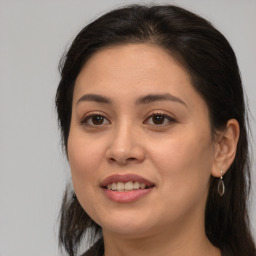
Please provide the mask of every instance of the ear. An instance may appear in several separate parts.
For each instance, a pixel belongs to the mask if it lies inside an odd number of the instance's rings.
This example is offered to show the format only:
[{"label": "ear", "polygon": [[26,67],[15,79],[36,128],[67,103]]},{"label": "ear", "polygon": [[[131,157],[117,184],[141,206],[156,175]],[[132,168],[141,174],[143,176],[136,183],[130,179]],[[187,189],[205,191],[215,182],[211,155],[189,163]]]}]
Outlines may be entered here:
[{"label": "ear", "polygon": [[222,131],[218,132],[216,139],[215,146],[215,157],[211,173],[214,177],[221,177],[221,171],[222,169],[224,175],[233,162],[235,158],[238,140],[240,131],[239,124],[236,119],[231,119],[226,123],[226,128]]}]

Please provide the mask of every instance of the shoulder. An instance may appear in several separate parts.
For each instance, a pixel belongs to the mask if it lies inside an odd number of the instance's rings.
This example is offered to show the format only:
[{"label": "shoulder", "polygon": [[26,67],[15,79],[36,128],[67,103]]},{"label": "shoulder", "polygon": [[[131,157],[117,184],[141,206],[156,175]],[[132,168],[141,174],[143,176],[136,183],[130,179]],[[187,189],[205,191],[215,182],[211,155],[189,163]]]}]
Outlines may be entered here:
[{"label": "shoulder", "polygon": [[[103,239],[99,239],[92,247],[83,254],[80,256],[103,256],[104,252],[104,246]],[[221,256],[232,256],[229,251],[225,250],[223,250],[221,254]]]}]

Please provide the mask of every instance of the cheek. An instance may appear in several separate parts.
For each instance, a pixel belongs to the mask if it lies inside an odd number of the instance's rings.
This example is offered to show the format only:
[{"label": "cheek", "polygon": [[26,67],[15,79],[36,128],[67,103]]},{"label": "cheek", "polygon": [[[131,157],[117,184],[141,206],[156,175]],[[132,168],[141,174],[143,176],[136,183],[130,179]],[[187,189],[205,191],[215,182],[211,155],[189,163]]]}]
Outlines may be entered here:
[{"label": "cheek", "polygon": [[96,216],[96,210],[98,206],[98,201],[95,197],[95,191],[99,191],[99,185],[98,174],[97,170],[99,170],[100,166],[100,160],[103,156],[103,146],[98,144],[94,141],[84,137],[84,135],[77,133],[71,131],[68,141],[68,150],[69,162],[72,178],[74,189],[77,197],[81,205],[86,212],[91,216]]},{"label": "cheek", "polygon": [[89,183],[96,186],[97,181],[96,176],[97,172],[95,171],[99,169],[100,159],[102,159],[104,152],[103,145],[98,143],[98,144],[93,140],[85,137],[83,134],[79,134],[79,132],[71,132],[68,141],[68,153],[69,161],[72,177],[73,182],[75,190],[79,189],[80,187],[83,188],[85,183]]},{"label": "cheek", "polygon": [[[154,157],[152,155],[152,161],[159,172],[160,176],[159,188],[163,196],[162,199],[165,205],[163,211],[165,211],[167,216],[172,216],[174,219],[183,216],[188,213],[192,213],[194,209],[202,209],[199,211],[203,213],[208,193],[208,189],[212,158],[210,143],[205,142],[200,144],[196,137],[184,136],[182,137],[177,137],[161,143],[161,147],[156,147]],[[166,204],[172,206],[166,208]]]},{"label": "cheek", "polygon": [[202,134],[204,133],[199,134],[190,132],[192,133],[182,133],[182,136],[177,135],[164,140],[156,146],[154,147],[154,151],[152,154],[152,161],[161,174],[162,178],[163,187],[168,190],[184,192],[188,190],[204,190],[207,188],[213,161],[213,153],[212,149],[211,138],[208,133]]}]

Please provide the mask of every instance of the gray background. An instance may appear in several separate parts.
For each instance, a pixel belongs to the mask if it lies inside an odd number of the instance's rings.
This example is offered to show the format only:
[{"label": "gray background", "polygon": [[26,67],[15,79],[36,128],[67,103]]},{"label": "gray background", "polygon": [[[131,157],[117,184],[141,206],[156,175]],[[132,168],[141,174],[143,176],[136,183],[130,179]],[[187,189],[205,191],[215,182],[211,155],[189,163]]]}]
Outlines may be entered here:
[{"label": "gray background", "polygon": [[[35,0],[31,1],[19,0],[0,0],[0,208],[0,256],[33,256],[55,256],[59,255],[57,244],[57,221],[61,198],[66,183],[69,179],[69,172],[67,163],[61,149],[54,105],[54,98],[59,78],[57,67],[59,59],[76,34],[85,24],[112,8],[121,5],[135,2],[136,1],[100,0],[69,1],[65,0]],[[256,117],[256,88],[255,84],[256,58],[256,35],[255,31],[256,19],[256,2],[252,0],[226,1],[221,0],[209,1],[181,0],[183,1],[158,1],[158,3],[175,3],[196,12],[211,21],[228,39],[236,52],[248,98],[252,116]],[[256,236],[256,199],[253,195],[251,212],[255,238]],[[255,139],[256,135],[255,120],[251,125]],[[255,160],[254,163],[254,188],[256,183]],[[255,153],[255,142],[251,139],[253,146]]]}]

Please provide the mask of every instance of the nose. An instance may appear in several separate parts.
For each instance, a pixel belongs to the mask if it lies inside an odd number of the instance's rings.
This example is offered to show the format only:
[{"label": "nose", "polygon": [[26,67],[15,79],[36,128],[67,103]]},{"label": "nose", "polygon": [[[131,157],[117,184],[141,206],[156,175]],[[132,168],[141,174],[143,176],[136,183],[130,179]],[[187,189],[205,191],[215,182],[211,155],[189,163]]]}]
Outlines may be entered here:
[{"label": "nose", "polygon": [[130,163],[139,163],[144,161],[145,157],[145,151],[142,142],[141,138],[138,133],[133,128],[133,127],[125,125],[122,125],[122,127],[116,129],[112,136],[111,141],[108,148],[106,152],[106,156],[109,162],[114,163],[116,163],[122,165],[126,165]]}]

